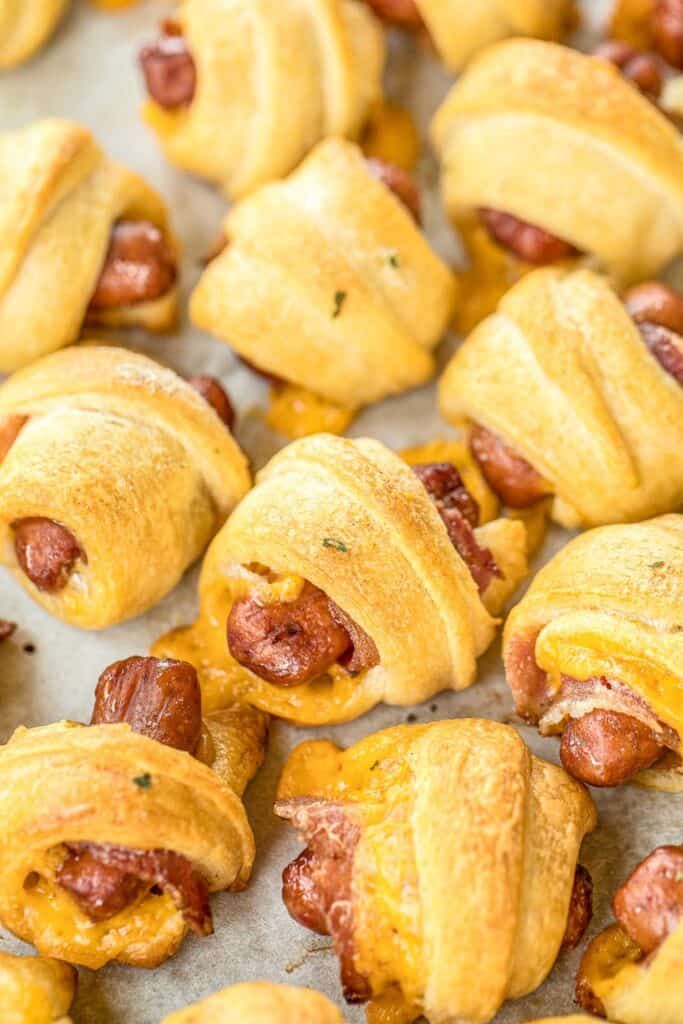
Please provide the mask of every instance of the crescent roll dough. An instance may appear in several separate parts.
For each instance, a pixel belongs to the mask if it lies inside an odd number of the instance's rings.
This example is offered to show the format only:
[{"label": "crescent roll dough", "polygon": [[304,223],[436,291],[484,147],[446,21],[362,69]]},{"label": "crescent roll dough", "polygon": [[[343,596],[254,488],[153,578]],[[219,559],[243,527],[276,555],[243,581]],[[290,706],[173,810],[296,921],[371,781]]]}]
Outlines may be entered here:
[{"label": "crescent roll dough", "polygon": [[[144,612],[173,588],[189,565],[195,560],[251,482],[246,460],[229,432],[208,403],[174,373],[143,356],[117,348],[86,346],[55,353],[11,377],[0,389],[0,423],[17,422],[22,428],[0,465],[0,559],[42,607],[65,621],[86,628],[102,628]],[[81,554],[62,589],[52,591],[38,588],[18,564],[14,540],[17,521],[37,517],[61,524],[77,541]]]},{"label": "crescent roll dough", "polygon": [[313,990],[263,982],[254,982],[234,985],[190,1007],[171,1014],[161,1024],[254,1024],[344,1024],[341,1014],[328,999]]},{"label": "crescent roll dough", "polygon": [[466,284],[473,293],[468,328],[493,309],[504,289],[531,267],[493,241],[479,220],[479,209],[486,208],[510,214],[575,246],[588,262],[599,265],[624,284],[654,276],[683,251],[683,141],[675,126],[610,63],[552,43],[517,38],[494,45],[475,60],[454,87],[433,120],[432,136],[442,163],[442,190],[447,210],[462,233],[472,261]]},{"label": "crescent roll dough", "polygon": [[481,49],[509,36],[530,36],[560,41],[576,22],[577,12],[574,0],[476,0],[467,4],[459,0],[416,0],[417,6],[443,61],[451,71],[457,71]]},{"label": "crescent roll dough", "polygon": [[24,957],[0,953],[0,1002],[3,1024],[72,1024],[67,1015],[75,994],[77,976],[74,968],[64,962],[37,957]]},{"label": "crescent roll dough", "polygon": [[[200,616],[193,626],[170,633],[155,644],[156,656],[180,658],[196,665],[206,706],[218,706],[234,694],[269,712],[303,725],[350,721],[381,701],[402,706],[418,704],[445,688],[461,690],[475,681],[477,659],[494,637],[496,621],[492,619],[526,571],[526,530],[520,521],[496,520],[474,530],[475,537],[492,552],[503,574],[481,598],[469,570],[453,544],[426,489],[399,456],[372,439],[350,440],[319,434],[293,443],[275,456],[259,475],[257,485],[236,509],[207,552],[199,584]],[[351,673],[337,663],[320,677],[295,685],[269,682],[235,662],[226,643],[226,622],[236,600],[252,596],[264,604],[281,605],[297,597],[305,580],[314,585],[348,615],[374,644],[376,655],[374,666]]]},{"label": "crescent roll dough", "polygon": [[[9,372],[77,340],[108,250],[112,228],[120,220],[146,221],[160,229],[171,249],[176,250],[163,201],[141,177],[108,159],[86,128],[73,122],[55,119],[36,122],[24,130],[0,134],[0,372]],[[88,321],[113,326],[141,326],[151,330],[165,330],[175,322],[178,291],[174,285],[156,299],[89,314]]]},{"label": "crescent roll dough", "polygon": [[213,754],[211,765],[131,730],[127,723],[83,726],[68,721],[31,729],[19,728],[0,752],[0,811],[4,829],[0,845],[0,921],[10,931],[45,954],[96,969],[111,961],[142,967],[156,967],[178,949],[188,929],[182,913],[168,894],[149,891],[109,919],[94,921],[55,880],[65,856],[65,844],[81,842],[175,852],[185,858],[204,879],[210,892],[241,890],[248,882],[254,857],[254,840],[241,799],[242,792],[262,761],[263,723],[248,720],[255,713],[234,708],[204,717],[204,731]]},{"label": "crescent roll dough", "polygon": [[349,411],[426,382],[435,371],[432,351],[449,325],[455,298],[455,281],[397,197],[370,173],[359,149],[351,143],[336,139],[321,143],[288,180],[264,187],[230,211],[224,225],[228,246],[206,267],[190,303],[192,321],[224,340],[255,367]]},{"label": "crescent roll dough", "polygon": [[[597,707],[617,710],[640,719],[662,737],[670,752],[663,762],[638,777],[642,784],[672,791],[683,791],[683,774],[680,757],[683,752],[683,634],[680,629],[680,612],[683,599],[683,515],[668,515],[641,524],[606,527],[588,532],[569,543],[539,572],[524,598],[509,615],[504,632],[504,660],[518,708],[546,732],[562,731],[568,716],[583,715]],[[575,700],[559,691],[568,680],[593,681],[603,677],[618,685],[608,692],[580,692]]]},{"label": "crescent roll dough", "polygon": [[[353,972],[371,999],[370,1021],[398,1020],[406,1024],[424,1015],[428,1021],[482,1024],[492,1019],[506,999],[519,997],[536,989],[550,971],[564,937],[580,844],[597,822],[594,806],[586,791],[560,769],[533,756],[514,729],[494,722],[462,719],[421,726],[399,726],[374,734],[344,752],[326,740],[303,743],[289,758],[280,783],[276,813],[289,819],[311,845],[305,857],[318,861],[313,881],[320,895],[333,868],[338,880],[344,862],[344,889],[335,884],[333,895],[350,903],[345,914],[330,910],[328,919],[346,978]],[[292,912],[291,869],[286,869],[283,896]],[[325,858],[325,835],[333,842],[326,850],[334,865]]]},{"label": "crescent roll dough", "polygon": [[11,68],[25,61],[42,48],[52,34],[69,4],[71,0],[0,0],[0,70]]},{"label": "crescent roll dough", "polygon": [[289,174],[315,143],[326,136],[358,137],[374,104],[381,98],[385,47],[382,27],[360,0],[201,0],[185,0],[176,16],[195,63],[197,77],[194,98],[184,107],[168,110],[149,100],[144,109],[145,119],[155,131],[168,158],[186,170],[218,182],[234,198],[266,182]]},{"label": "crescent roll dough", "polygon": [[589,271],[570,272],[548,267],[527,276],[506,294],[495,313],[479,325],[453,357],[440,382],[439,405],[447,420],[478,422],[498,435],[547,480],[554,495],[552,517],[566,527],[585,527],[639,519],[680,508],[683,503],[683,389],[650,352],[633,320],[606,281]]}]

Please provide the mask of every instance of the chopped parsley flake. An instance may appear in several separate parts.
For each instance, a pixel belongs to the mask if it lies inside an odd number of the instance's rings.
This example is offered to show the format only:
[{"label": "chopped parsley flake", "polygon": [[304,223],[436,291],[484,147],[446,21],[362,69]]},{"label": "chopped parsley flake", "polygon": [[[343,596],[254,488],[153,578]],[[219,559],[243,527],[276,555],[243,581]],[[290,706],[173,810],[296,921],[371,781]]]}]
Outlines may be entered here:
[{"label": "chopped parsley flake", "polygon": [[145,773],[132,779],[135,785],[142,789],[148,789],[151,785],[152,779],[150,773]]},{"label": "chopped parsley flake", "polygon": [[388,254],[387,261],[390,266],[395,269],[399,269],[401,264],[400,263],[400,258],[398,252],[394,251]]},{"label": "chopped parsley flake", "polygon": [[323,548],[332,548],[341,552],[346,553],[348,552],[348,548],[342,541],[331,538],[325,538],[323,541]]},{"label": "chopped parsley flake", "polygon": [[339,318],[347,298],[347,292],[343,291],[336,291],[334,299],[333,319]]},{"label": "chopped parsley flake", "polygon": [[657,569],[661,568],[665,565],[665,561],[657,561],[655,562],[650,564],[650,568],[653,569]]}]

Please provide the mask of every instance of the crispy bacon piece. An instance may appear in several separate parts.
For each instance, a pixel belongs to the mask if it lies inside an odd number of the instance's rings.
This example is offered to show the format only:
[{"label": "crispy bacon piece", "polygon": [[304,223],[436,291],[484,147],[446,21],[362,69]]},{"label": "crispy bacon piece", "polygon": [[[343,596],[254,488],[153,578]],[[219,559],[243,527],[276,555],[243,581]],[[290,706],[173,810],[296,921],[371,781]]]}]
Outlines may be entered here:
[{"label": "crispy bacon piece", "polygon": [[213,928],[207,886],[186,858],[172,851],[164,850],[139,850],[101,844],[76,843],[67,845],[68,856],[57,872],[56,879],[59,885],[68,891],[84,912],[95,921],[107,920],[123,910],[141,895],[156,887],[169,895],[182,913],[188,927],[198,935],[211,935]]},{"label": "crispy bacon piece", "polygon": [[331,935],[341,968],[341,978],[345,999],[350,1003],[364,1002],[372,995],[368,982],[355,968],[354,915],[352,896],[353,857],[361,834],[358,826],[350,819],[342,806],[327,801],[303,798],[298,800],[279,801],[274,809],[279,816],[290,820],[303,836],[308,845],[301,855],[283,870],[283,900],[291,916],[305,927],[311,928],[321,934]]}]

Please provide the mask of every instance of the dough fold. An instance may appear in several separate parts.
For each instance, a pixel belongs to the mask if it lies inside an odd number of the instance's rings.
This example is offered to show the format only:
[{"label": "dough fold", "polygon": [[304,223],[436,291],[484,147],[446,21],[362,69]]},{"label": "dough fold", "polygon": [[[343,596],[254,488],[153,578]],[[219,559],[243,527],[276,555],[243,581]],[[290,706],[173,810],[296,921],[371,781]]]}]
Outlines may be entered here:
[{"label": "dough fold", "polygon": [[596,825],[595,808],[585,789],[559,768],[533,757],[515,729],[490,721],[462,719],[417,726],[400,726],[379,732],[343,751],[328,741],[308,741],[296,749],[283,769],[275,812],[288,819],[310,840],[315,827],[324,829],[325,807],[334,807],[335,824],[346,817],[356,829],[351,878],[351,931],[354,967],[369,983],[372,999],[369,1019],[379,1021],[391,1005],[399,1020],[409,1022],[424,1015],[428,1021],[482,1024],[492,1019],[506,999],[520,997],[536,989],[551,970],[563,940],[581,839]]},{"label": "dough fold", "polygon": [[263,982],[252,982],[234,985],[196,1004],[167,1016],[161,1024],[251,1024],[344,1024],[340,1013],[324,996],[313,990]]},{"label": "dough fold", "polygon": [[[681,760],[683,749],[683,634],[680,628],[680,611],[683,598],[683,515],[667,515],[641,524],[610,526],[590,531],[567,544],[537,575],[526,595],[509,615],[504,630],[503,653],[508,677],[519,709],[529,707],[529,718],[541,722],[542,731],[561,732],[567,715],[553,714],[552,701],[558,694],[564,678],[583,681],[605,678],[620,684],[636,699],[628,706],[613,694],[590,697],[573,709],[586,713],[594,707],[615,708],[637,717],[662,736],[670,752],[659,763],[636,777],[636,781],[653,788],[676,792],[683,791]],[[675,732],[664,735],[662,725]]]},{"label": "dough fold", "polygon": [[[83,628],[102,628],[144,612],[164,596],[197,557],[251,483],[246,459],[210,405],[176,374],[142,355],[106,346],[82,346],[52,354],[11,377],[0,389],[0,420],[15,417],[27,419],[0,466],[0,558],[36,601],[52,614]],[[63,525],[75,536],[83,553],[63,588],[55,593],[38,589],[19,567],[14,549],[12,523],[29,517],[43,517]]]},{"label": "dough fold", "polygon": [[0,952],[0,1004],[3,1016],[3,1024],[72,1024],[67,1016],[75,994],[77,976],[74,967],[61,961],[35,957],[16,956]]},{"label": "dough fold", "polygon": [[354,409],[424,383],[434,374],[433,350],[449,325],[456,294],[455,278],[431,248],[401,201],[371,174],[356,145],[337,139],[321,143],[289,179],[263,188],[231,210],[224,223],[227,246],[206,268],[190,302],[192,321],[222,339],[257,368],[345,408]]},{"label": "dough fold", "polygon": [[262,762],[265,724],[254,712],[235,707],[204,717],[204,727],[213,755],[212,768],[196,758],[132,731],[127,724],[83,726],[68,721],[31,729],[19,728],[0,752],[0,814],[4,825],[0,846],[0,920],[5,927],[45,955],[57,956],[96,970],[112,960],[140,967],[156,967],[177,950],[187,931],[183,916],[169,895],[151,890],[108,920],[92,920],[55,880],[65,855],[64,844],[82,842],[128,847],[138,850],[164,849],[184,856],[204,879],[210,892],[243,889],[249,878],[254,857],[254,840],[241,799],[242,790]]},{"label": "dough fold", "polygon": [[446,420],[480,422],[523,456],[550,483],[554,496],[551,516],[568,529],[637,520],[680,508],[683,503],[683,389],[649,351],[637,327],[608,283],[593,272],[544,268],[524,278],[505,295],[496,312],[477,327],[454,356],[440,380],[439,405]]},{"label": "dough fold", "polygon": [[[85,127],[71,121],[51,119],[36,122],[22,130],[0,134],[0,239],[0,372],[11,372],[48,353],[73,343],[81,331],[109,246],[112,227],[120,220],[148,221],[160,229],[172,250],[176,249],[163,200],[140,176],[108,159]],[[139,326],[154,331],[164,331],[175,323],[178,291],[174,284],[157,299],[88,314],[87,321],[114,327]]]},{"label": "dough fold", "polygon": [[[350,721],[378,703],[406,706],[417,704],[445,688],[461,690],[475,682],[476,660],[494,638],[497,612],[526,571],[526,532],[522,523],[499,519],[475,530],[478,538],[489,547],[506,574],[504,589],[495,591],[495,605],[488,610],[466,565],[455,548],[427,491],[401,458],[373,439],[350,440],[321,434],[295,442],[276,455],[259,475],[257,485],[236,509],[207,552],[199,584],[200,615],[195,625],[172,632],[155,643],[154,655],[190,661],[198,670],[206,707],[217,706],[234,695],[300,725]],[[265,603],[285,599],[303,578],[318,587],[371,637],[379,653],[379,664],[353,675],[335,664],[326,675],[307,683],[285,687],[264,681],[232,660],[226,639],[226,619],[235,600],[251,593],[260,595]],[[267,569],[276,577],[272,583],[264,575]]]},{"label": "dough fold", "polygon": [[155,132],[168,159],[188,171],[216,181],[233,197],[238,197],[271,180],[281,178],[294,169],[314,144],[327,136],[358,137],[374,105],[381,99],[385,49],[382,28],[365,4],[353,0],[186,0],[176,15],[198,71],[195,98],[185,107],[169,111],[150,99],[142,110],[145,119]]}]

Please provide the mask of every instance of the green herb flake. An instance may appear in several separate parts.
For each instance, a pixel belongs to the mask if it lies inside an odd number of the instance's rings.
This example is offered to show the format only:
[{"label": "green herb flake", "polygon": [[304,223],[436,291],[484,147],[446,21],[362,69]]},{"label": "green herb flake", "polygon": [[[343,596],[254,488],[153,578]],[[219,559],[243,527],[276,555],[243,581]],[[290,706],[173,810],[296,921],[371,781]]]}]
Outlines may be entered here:
[{"label": "green herb flake", "polygon": [[658,561],[656,561],[652,563],[651,563],[649,567],[654,570],[662,568],[665,564],[666,563],[662,560]]},{"label": "green herb flake", "polygon": [[324,538],[323,543],[323,547],[328,549],[331,548],[339,551],[343,553],[348,553],[348,548],[342,541],[331,538]]},{"label": "green herb flake", "polygon": [[337,291],[334,297],[333,320],[339,317],[348,296],[347,291]]},{"label": "green herb flake", "polygon": [[135,785],[142,789],[146,789],[150,788],[152,781],[151,775],[149,773],[145,773],[132,779]]},{"label": "green herb flake", "polygon": [[400,257],[397,251],[391,251],[387,257],[387,261],[390,266],[395,269],[399,269],[401,265],[400,261]]}]

